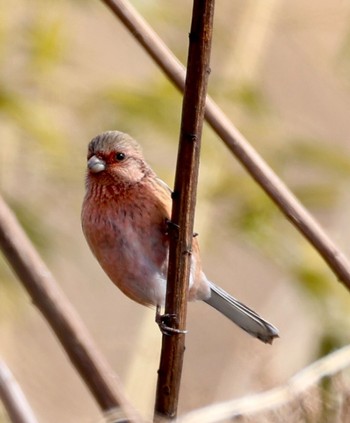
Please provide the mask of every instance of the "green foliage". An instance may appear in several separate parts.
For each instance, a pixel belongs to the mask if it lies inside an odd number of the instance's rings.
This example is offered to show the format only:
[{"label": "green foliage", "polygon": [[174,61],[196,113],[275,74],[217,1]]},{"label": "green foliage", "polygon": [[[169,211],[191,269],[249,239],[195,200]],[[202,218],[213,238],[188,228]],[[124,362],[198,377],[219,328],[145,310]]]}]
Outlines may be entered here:
[{"label": "green foliage", "polygon": [[259,87],[246,84],[241,84],[243,85],[237,87],[233,90],[227,92],[227,99],[231,99],[234,103],[240,106],[244,111],[250,115],[254,116],[254,120],[261,115],[267,115],[270,111],[268,102]]},{"label": "green foliage", "polygon": [[330,294],[331,285],[330,284],[329,275],[325,275],[325,274],[322,270],[315,266],[311,265],[307,263],[303,263],[296,267],[294,271],[298,279],[302,285],[304,289],[308,291],[311,295],[319,297],[326,296]]},{"label": "green foliage", "polygon": [[153,126],[157,128],[157,131],[167,134],[167,138],[170,138],[170,134],[178,131],[180,119],[181,105],[181,99],[169,82],[165,80],[155,80],[139,87],[134,91],[130,91],[130,87],[125,87],[125,84],[118,84],[104,89],[99,100],[105,107],[110,109],[111,115],[114,113],[118,116],[116,120],[123,122],[125,126],[132,128],[136,123],[145,126]]},{"label": "green foliage", "polygon": [[40,148],[46,148],[50,151],[61,144],[61,135],[58,130],[53,116],[47,108],[47,105],[37,99],[33,100],[17,93],[6,89],[2,86],[0,89],[0,111],[5,121],[10,125],[21,131],[23,137],[26,139],[30,138],[36,142]]},{"label": "green foliage", "polygon": [[326,141],[322,141],[315,139],[296,139],[289,141],[288,159],[303,166],[311,166],[319,169],[324,173],[326,177],[332,176],[341,179],[345,177],[350,179],[350,156],[349,151],[340,145],[334,146],[330,140]]},{"label": "green foliage", "polygon": [[50,71],[54,69],[56,65],[59,65],[63,57],[66,49],[65,42],[65,35],[63,29],[63,23],[61,18],[56,16],[48,20],[46,16],[42,16],[40,13],[35,15],[35,18],[27,29],[26,35],[26,40],[29,45],[29,58],[32,69],[32,75],[34,75],[38,72],[42,73]]},{"label": "green foliage", "polygon": [[[324,335],[319,344],[319,350],[317,356],[322,357],[334,351],[340,347],[342,346],[342,341],[333,333],[329,332],[325,334]],[[328,382],[326,379],[324,382],[324,386],[328,386]]]}]

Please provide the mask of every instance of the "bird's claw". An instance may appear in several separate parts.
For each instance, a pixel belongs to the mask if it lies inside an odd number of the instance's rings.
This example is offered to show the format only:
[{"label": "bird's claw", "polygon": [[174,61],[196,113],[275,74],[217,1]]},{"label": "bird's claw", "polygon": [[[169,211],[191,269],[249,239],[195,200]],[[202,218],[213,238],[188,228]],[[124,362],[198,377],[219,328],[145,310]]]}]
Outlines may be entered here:
[{"label": "bird's claw", "polygon": [[161,307],[157,306],[156,317],[156,323],[158,324],[159,328],[163,335],[172,336],[170,335],[177,334],[185,334],[189,331],[175,328],[171,326],[171,323],[177,321],[177,316],[174,314],[161,314],[160,312],[160,308]]},{"label": "bird's claw", "polygon": [[[166,235],[169,235],[170,230],[171,231],[175,231],[179,232],[180,226],[169,219],[167,218],[165,219],[166,229]],[[193,233],[193,238],[197,237],[199,234],[196,232]]]},{"label": "bird's claw", "polygon": [[178,234],[179,229],[179,225],[171,221],[171,220],[167,218],[165,219],[166,229],[166,234],[169,235],[169,233],[176,231]]}]

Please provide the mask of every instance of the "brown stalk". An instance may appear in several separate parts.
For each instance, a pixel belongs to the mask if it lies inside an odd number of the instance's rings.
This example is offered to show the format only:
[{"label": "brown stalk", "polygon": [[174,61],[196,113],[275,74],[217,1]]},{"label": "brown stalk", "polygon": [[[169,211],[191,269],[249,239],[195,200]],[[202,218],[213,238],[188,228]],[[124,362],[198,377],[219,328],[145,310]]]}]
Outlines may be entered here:
[{"label": "brown stalk", "polygon": [[163,334],[161,356],[158,377],[155,410],[156,414],[168,418],[176,418],[185,345],[185,336],[188,286],[191,266],[191,256],[194,220],[201,140],[208,80],[214,9],[214,0],[194,0],[193,5],[191,29],[189,37],[189,47],[187,73],[184,94],[182,116],[173,201],[172,217],[169,230],[170,236],[169,262],[165,311],[165,316],[175,316],[170,321],[174,328],[183,332]]},{"label": "brown stalk", "polygon": [[[320,226],[313,217],[255,150],[210,97],[206,99],[206,120],[213,129],[222,139],[230,150],[287,218],[321,255],[330,268],[342,283],[350,290],[350,264],[347,258]],[[183,66],[153,30],[130,4],[125,0],[102,0],[120,20],[179,90],[183,92],[185,80],[185,70]]]},{"label": "brown stalk", "polygon": [[82,378],[102,410],[106,413],[111,413],[120,409],[125,417],[134,422],[140,422],[140,419],[126,398],[119,380],[97,348],[83,323],[71,304],[61,291],[49,270],[43,262],[11,211],[0,195],[0,248],[35,304],[41,312],[57,336],[72,363]]}]

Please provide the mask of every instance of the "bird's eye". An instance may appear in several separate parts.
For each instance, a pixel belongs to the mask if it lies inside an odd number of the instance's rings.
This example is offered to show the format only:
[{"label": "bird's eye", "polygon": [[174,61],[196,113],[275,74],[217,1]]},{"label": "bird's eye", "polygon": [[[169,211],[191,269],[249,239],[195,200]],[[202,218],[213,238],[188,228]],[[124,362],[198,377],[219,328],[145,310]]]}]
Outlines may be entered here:
[{"label": "bird's eye", "polygon": [[124,153],[120,152],[119,152],[115,154],[115,157],[116,161],[120,161],[119,162],[124,160],[126,156],[125,155]]}]

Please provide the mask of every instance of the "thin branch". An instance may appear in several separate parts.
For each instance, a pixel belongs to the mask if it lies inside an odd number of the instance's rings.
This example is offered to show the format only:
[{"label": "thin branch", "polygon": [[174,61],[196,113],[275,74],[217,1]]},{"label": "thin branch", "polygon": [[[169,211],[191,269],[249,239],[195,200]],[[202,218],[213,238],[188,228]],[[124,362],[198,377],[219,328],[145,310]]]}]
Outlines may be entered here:
[{"label": "thin branch", "polygon": [[296,374],[285,384],[279,387],[254,395],[246,396],[240,399],[220,403],[197,410],[191,412],[179,419],[179,423],[218,423],[224,421],[233,420],[236,416],[239,420],[244,416],[253,415],[283,406],[293,401],[310,387],[320,383],[323,378],[331,376],[341,371],[350,366],[350,346],[346,346],[313,363]]},{"label": "thin branch", "polygon": [[93,342],[91,337],[80,318],[68,300],[60,290],[52,275],[39,256],[11,211],[0,195],[0,247],[9,263],[31,297],[33,302],[41,312],[57,336],[71,361],[81,376],[100,407],[105,413],[115,409],[121,408],[128,419],[135,422],[141,421],[126,398],[119,380]]},{"label": "thin branch", "polygon": [[[341,282],[350,290],[350,264],[347,258],[328,236],[312,216],[254,149],[209,96],[207,97],[206,106],[206,119],[215,132],[220,136],[230,150],[288,219],[319,253]],[[120,20],[179,90],[183,92],[185,79],[185,70],[183,66],[152,29],[129,3],[125,0],[102,0]]]},{"label": "thin branch", "polygon": [[20,387],[9,369],[4,362],[0,359],[0,398],[9,417],[12,423],[37,423],[37,420]]},{"label": "thin branch", "polygon": [[161,356],[159,369],[155,409],[157,414],[171,418],[176,417],[185,345],[185,336],[188,286],[191,268],[191,255],[199,163],[201,139],[204,115],[208,78],[210,71],[209,64],[213,26],[214,0],[194,0],[193,6],[189,48],[187,74],[183,101],[182,116],[173,201],[170,235],[169,262],[165,312],[166,316],[176,316],[172,321],[176,329],[183,332],[170,335],[163,335]]}]

